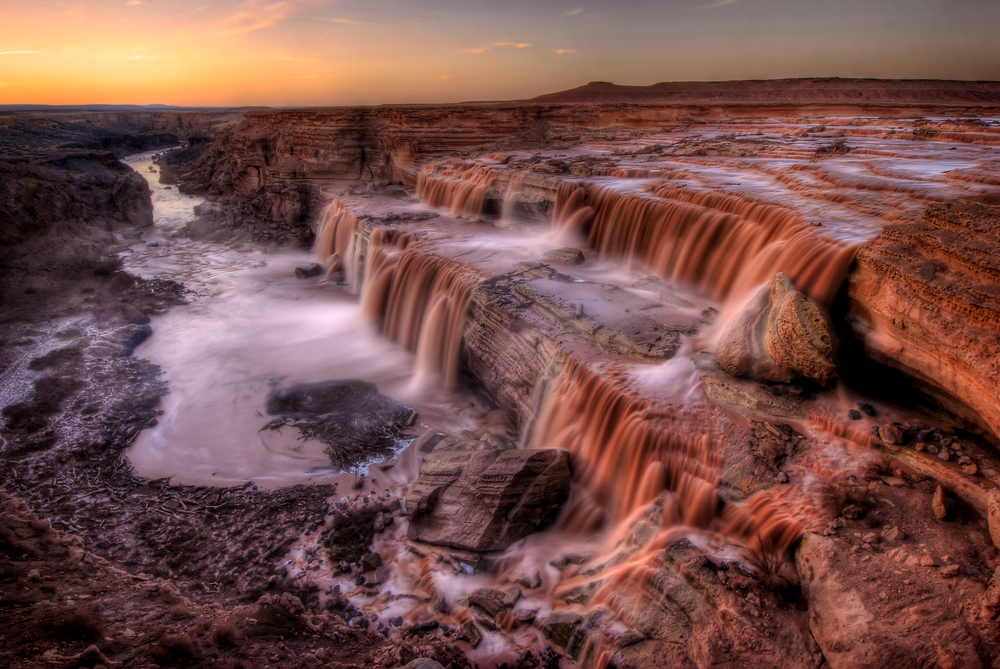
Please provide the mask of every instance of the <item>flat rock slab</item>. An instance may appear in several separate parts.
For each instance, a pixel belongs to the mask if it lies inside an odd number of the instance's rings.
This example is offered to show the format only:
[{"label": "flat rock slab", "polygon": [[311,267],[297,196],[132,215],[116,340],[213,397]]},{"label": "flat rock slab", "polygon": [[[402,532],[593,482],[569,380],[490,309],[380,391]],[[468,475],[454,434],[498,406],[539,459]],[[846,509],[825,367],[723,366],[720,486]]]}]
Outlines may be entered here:
[{"label": "flat rock slab", "polygon": [[406,505],[411,511],[409,538],[425,542],[481,552],[502,550],[518,540],[547,526],[554,521],[569,493],[570,479],[569,452],[559,449],[515,449],[478,439],[469,433],[461,433],[442,441],[424,458],[418,479],[407,494]]}]

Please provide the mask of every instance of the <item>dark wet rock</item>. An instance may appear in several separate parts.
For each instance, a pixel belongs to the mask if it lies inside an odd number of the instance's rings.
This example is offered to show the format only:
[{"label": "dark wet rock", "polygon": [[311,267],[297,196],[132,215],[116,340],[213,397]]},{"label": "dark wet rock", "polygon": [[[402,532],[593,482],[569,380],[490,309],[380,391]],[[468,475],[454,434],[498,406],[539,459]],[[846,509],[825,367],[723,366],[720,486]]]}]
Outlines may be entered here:
[{"label": "dark wet rock", "polygon": [[890,445],[898,445],[904,443],[905,437],[904,432],[900,426],[896,424],[886,424],[878,427],[878,435],[881,440]]},{"label": "dark wet rock", "polygon": [[437,621],[427,621],[429,622],[418,623],[411,626],[410,630],[414,633],[422,633],[432,631],[437,629],[440,627],[440,623]]},{"label": "dark wet rock", "polygon": [[568,452],[558,449],[516,449],[491,434],[480,440],[468,432],[441,441],[424,459],[418,478],[407,495],[406,505],[411,515],[409,537],[420,541],[476,551],[502,550],[514,542],[551,524],[569,493],[570,473]]},{"label": "dark wet rock", "polygon": [[461,638],[467,641],[471,645],[473,649],[477,648],[483,639],[483,636],[477,625],[472,621],[466,621],[461,628]]},{"label": "dark wet rock", "polygon": [[858,402],[857,404],[860,410],[867,415],[871,417],[876,417],[876,411],[874,406],[868,403]]},{"label": "dark wet rock", "polygon": [[305,266],[295,268],[295,276],[300,279],[304,279],[317,276],[322,273],[323,269],[318,263],[311,263]]},{"label": "dark wet rock", "polygon": [[411,409],[377,392],[376,385],[358,380],[338,380],[307,384],[297,384],[283,391],[273,391],[267,402],[267,414],[280,416],[261,428],[267,430],[277,430],[287,426],[296,427],[301,433],[303,439],[315,439],[326,445],[326,452],[335,466],[348,472],[360,465],[385,459],[391,455],[404,437],[405,429],[415,421],[416,413]]},{"label": "dark wet rock", "polygon": [[573,611],[565,610],[558,610],[550,614],[541,625],[542,633],[553,643],[567,650],[574,634],[583,621],[583,616]]},{"label": "dark wet rock", "polygon": [[361,557],[360,564],[361,568],[364,572],[375,570],[383,565],[383,561],[381,555],[378,553],[369,553]]},{"label": "dark wet rock", "polygon": [[551,250],[545,253],[545,258],[564,264],[574,266],[582,264],[585,260],[584,254],[580,249],[568,247]]},{"label": "dark wet rock", "polygon": [[848,411],[848,417],[852,420],[861,420],[862,415],[859,411],[852,409]]},{"label": "dark wet rock", "polygon": [[796,291],[785,274],[778,273],[770,285],[760,290],[724,328],[717,347],[717,358],[721,369],[734,376],[776,382],[788,382],[798,378],[810,379],[822,385],[830,383],[836,376],[836,369],[833,363],[833,345],[829,325],[816,304],[810,301],[803,293]]},{"label": "dark wet rock", "polygon": [[468,596],[469,604],[479,609],[492,618],[494,617],[506,608],[504,593],[490,588],[481,588],[474,591]]}]

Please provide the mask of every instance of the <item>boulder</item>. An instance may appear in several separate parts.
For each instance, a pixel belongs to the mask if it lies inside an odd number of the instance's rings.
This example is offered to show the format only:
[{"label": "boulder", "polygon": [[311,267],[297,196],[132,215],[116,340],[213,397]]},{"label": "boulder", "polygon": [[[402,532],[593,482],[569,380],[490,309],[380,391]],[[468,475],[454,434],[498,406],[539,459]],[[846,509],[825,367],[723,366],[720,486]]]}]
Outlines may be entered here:
[{"label": "boulder", "polygon": [[763,288],[726,324],[717,347],[717,358],[721,369],[734,376],[751,378],[762,381],[789,382],[797,378],[809,379],[826,386],[836,377],[833,352],[833,342],[829,326],[818,306],[794,288],[786,274],[778,273],[770,285]]},{"label": "boulder", "polygon": [[466,431],[441,441],[423,460],[418,478],[406,496],[406,507],[411,513],[408,535],[411,539],[473,551],[502,551],[516,541],[547,526],[554,521],[569,494],[570,472],[568,452],[560,449],[514,449],[492,434],[480,439]]}]

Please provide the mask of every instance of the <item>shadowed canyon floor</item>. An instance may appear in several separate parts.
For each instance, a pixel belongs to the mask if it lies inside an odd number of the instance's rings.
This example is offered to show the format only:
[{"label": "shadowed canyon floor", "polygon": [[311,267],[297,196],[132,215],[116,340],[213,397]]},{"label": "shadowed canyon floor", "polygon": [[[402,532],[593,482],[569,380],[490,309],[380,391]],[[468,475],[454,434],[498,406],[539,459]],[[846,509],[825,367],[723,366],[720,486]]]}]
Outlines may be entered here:
[{"label": "shadowed canyon floor", "polygon": [[[34,211],[44,225],[14,222],[4,264],[2,483],[12,497],[5,497],[3,617],[40,621],[0,648],[10,663],[27,665],[398,666],[423,655],[454,666],[776,667],[995,666],[1000,659],[1000,472],[997,397],[990,390],[1000,346],[996,315],[1000,110],[977,98],[991,92],[910,86],[851,105],[840,82],[814,81],[787,100],[743,84],[701,89],[626,91],[600,84],[527,103],[246,112],[243,120],[192,112],[188,123],[156,118],[89,119],[104,137],[140,133],[124,144],[141,150],[171,131],[188,146],[126,159],[149,183],[153,215],[116,191],[145,188],[112,156],[67,155],[56,139],[11,156],[4,207]],[[98,181],[85,197],[63,186],[69,206],[51,207],[32,183],[71,183],[78,172]]]}]

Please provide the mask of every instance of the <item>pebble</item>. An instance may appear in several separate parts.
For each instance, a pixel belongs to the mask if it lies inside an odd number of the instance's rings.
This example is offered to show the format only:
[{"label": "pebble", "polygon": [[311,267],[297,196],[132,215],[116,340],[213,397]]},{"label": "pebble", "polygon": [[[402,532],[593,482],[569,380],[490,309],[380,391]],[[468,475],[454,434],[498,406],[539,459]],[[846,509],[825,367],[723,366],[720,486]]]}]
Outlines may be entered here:
[{"label": "pebble", "polygon": [[939,572],[942,577],[949,578],[953,577],[958,574],[960,568],[958,564],[954,564],[941,568]]},{"label": "pebble", "polygon": [[787,474],[784,472],[779,472],[777,476],[777,481],[784,484],[789,482],[789,478]]},{"label": "pebble", "polygon": [[932,508],[935,515],[939,520],[945,520],[949,513],[952,502],[945,495],[943,487],[939,485],[936,489],[932,501]]},{"label": "pebble", "polygon": [[904,479],[896,477],[889,477],[885,479],[885,483],[890,486],[898,488],[901,487],[906,487],[907,483]]},{"label": "pebble", "polygon": [[884,532],[883,537],[886,541],[894,541],[899,540],[903,538],[903,534],[898,527],[892,527]]},{"label": "pebble", "polygon": [[852,409],[848,411],[848,417],[852,420],[861,420],[862,415],[859,411]]},{"label": "pebble", "polygon": [[972,463],[963,466],[962,468],[965,473],[970,476],[974,476],[978,474],[978,468],[976,464]]},{"label": "pebble", "polygon": [[935,566],[935,562],[933,558],[928,555],[924,555],[920,560],[920,565],[926,567],[931,567]]},{"label": "pebble", "polygon": [[857,405],[861,410],[862,412],[871,417],[876,417],[876,411],[874,406],[868,403],[858,402]]},{"label": "pebble", "polygon": [[876,542],[878,538],[877,533],[873,532],[869,532],[862,537],[862,541],[867,544],[871,544]]},{"label": "pebble", "polygon": [[951,453],[947,448],[942,448],[937,454],[938,458],[944,461],[948,461],[950,457]]}]

